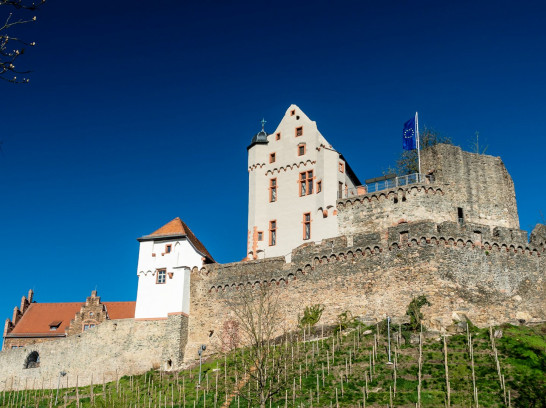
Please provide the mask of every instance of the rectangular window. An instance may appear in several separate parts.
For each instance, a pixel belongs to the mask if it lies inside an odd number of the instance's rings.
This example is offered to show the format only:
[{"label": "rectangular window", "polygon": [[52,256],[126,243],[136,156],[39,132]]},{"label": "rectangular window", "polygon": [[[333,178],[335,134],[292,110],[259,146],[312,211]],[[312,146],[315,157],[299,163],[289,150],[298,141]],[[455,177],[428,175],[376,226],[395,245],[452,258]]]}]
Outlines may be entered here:
[{"label": "rectangular window", "polygon": [[269,163],[274,163],[276,160],[276,155],[275,153],[271,153],[269,157]]},{"label": "rectangular window", "polygon": [[306,150],[305,148],[305,144],[302,144],[298,145],[298,156],[300,156],[304,155]]},{"label": "rectangular window", "polygon": [[302,196],[309,195],[313,193],[313,170],[312,170],[300,173],[299,183],[300,185],[300,196]]},{"label": "rectangular window", "polygon": [[463,209],[459,207],[457,210],[458,216],[458,222],[462,224],[463,222],[464,224],[464,218]]},{"label": "rectangular window", "polygon": [[277,141],[281,139],[281,133],[279,132],[280,133],[276,133],[276,139]]},{"label": "rectangular window", "polygon": [[344,164],[343,162],[339,162],[339,171],[342,173],[344,173]]},{"label": "rectangular window", "polygon": [[302,136],[303,134],[303,127],[301,126],[299,127],[297,127],[295,131],[296,135],[296,137]]},{"label": "rectangular window", "polygon": [[317,193],[320,193],[322,190],[322,183],[323,182],[319,181],[317,183]]},{"label": "rectangular window", "polygon": [[172,249],[172,245],[171,244],[167,244],[165,248],[165,253],[171,253]]},{"label": "rectangular window", "polygon": [[87,323],[85,326],[84,324],[83,330],[86,331],[89,329],[89,325]]},{"label": "rectangular window", "polygon": [[269,222],[269,245],[272,246],[276,245],[276,235],[277,229],[276,220],[274,220]]},{"label": "rectangular window", "polygon": [[165,284],[166,282],[166,269],[158,269],[157,271],[156,284]]},{"label": "rectangular window", "polygon": [[341,182],[339,182],[338,187],[338,198],[342,198],[343,196],[343,183]]},{"label": "rectangular window", "polygon": [[310,213],[305,213],[303,216],[303,239],[305,240],[309,240],[311,236],[311,217]]},{"label": "rectangular window", "polygon": [[263,241],[263,233],[262,231],[258,231],[258,241]]},{"label": "rectangular window", "polygon": [[271,179],[270,178],[269,197],[269,201],[271,202],[275,202],[277,199],[277,179],[275,178]]}]

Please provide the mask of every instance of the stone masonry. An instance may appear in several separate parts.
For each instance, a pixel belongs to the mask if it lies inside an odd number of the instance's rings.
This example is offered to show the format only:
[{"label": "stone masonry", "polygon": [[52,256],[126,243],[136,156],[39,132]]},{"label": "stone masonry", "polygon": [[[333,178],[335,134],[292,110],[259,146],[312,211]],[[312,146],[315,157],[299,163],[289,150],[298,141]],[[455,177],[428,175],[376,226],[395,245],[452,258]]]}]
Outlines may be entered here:
[{"label": "stone masonry", "polygon": [[[338,315],[346,310],[366,320],[377,321],[388,316],[403,316],[411,298],[424,294],[432,305],[424,308],[426,327],[443,331],[456,319],[466,317],[479,326],[508,322],[541,321],[546,318],[544,303],[546,296],[545,274],[546,270],[544,247],[532,245],[528,242],[524,231],[469,223],[420,221],[399,224],[381,233],[357,234],[325,240],[320,244],[306,244],[293,251],[291,263],[285,263],[283,258],[278,258],[222,265],[216,264],[192,271],[191,310],[188,344],[184,359],[189,362],[195,359],[197,347],[206,343],[210,352],[218,351],[223,323],[233,318],[225,301],[236,295],[240,287],[267,284],[279,291],[287,329],[295,329],[298,314],[308,305],[322,303],[325,307],[321,323],[333,325]],[[209,339],[211,330],[215,334]]]},{"label": "stone masonry", "polygon": [[[104,375],[105,381],[111,381],[122,375],[139,374],[154,368],[168,369],[181,366],[183,352],[187,335],[187,316],[173,315],[167,319],[142,321],[132,319],[114,320],[106,320],[101,324],[82,333],[54,341],[31,345],[19,349],[5,350],[0,353],[0,389],[42,388],[42,381],[45,388],[54,388],[60,371],[65,371],[68,375],[63,378],[63,385],[75,386],[77,376],[80,387],[92,383],[102,383]],[[36,351],[39,355],[39,366],[34,368],[25,368],[25,362],[28,355]]]}]

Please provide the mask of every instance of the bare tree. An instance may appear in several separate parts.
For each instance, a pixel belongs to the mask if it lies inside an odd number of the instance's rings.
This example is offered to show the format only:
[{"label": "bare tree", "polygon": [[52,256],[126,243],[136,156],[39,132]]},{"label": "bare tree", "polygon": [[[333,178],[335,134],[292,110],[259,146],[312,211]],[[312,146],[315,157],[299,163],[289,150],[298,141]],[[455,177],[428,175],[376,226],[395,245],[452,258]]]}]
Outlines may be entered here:
[{"label": "bare tree", "polygon": [[253,286],[242,287],[226,302],[237,323],[238,335],[242,348],[237,359],[237,370],[244,374],[244,380],[247,384],[247,390],[241,393],[241,398],[248,399],[250,406],[258,406],[265,408],[271,399],[286,387],[285,370],[288,353],[288,349],[285,336],[285,343],[274,341],[284,332],[282,325],[283,320],[280,309],[279,296],[277,291],[267,283],[263,283]]},{"label": "bare tree", "polygon": [[11,9],[7,16],[2,18],[4,22],[0,27],[0,79],[13,83],[28,83],[30,79],[23,77],[18,77],[18,75],[25,75],[31,71],[25,70],[18,69],[18,60],[25,52],[27,47],[35,46],[35,42],[29,42],[24,40],[16,35],[10,34],[20,25],[36,21],[36,16],[21,18],[14,16],[13,11],[35,11],[45,0],[34,1],[32,0],[0,0],[0,6],[6,6],[1,10]]}]

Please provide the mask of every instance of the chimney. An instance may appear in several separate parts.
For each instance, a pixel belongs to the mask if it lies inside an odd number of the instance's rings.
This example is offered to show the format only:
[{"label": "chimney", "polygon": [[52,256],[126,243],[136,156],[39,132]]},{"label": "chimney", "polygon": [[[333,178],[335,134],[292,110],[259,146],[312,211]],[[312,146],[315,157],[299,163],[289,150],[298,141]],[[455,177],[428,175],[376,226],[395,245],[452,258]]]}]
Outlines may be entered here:
[{"label": "chimney", "polygon": [[33,295],[34,293],[32,289],[30,289],[28,293],[28,296],[27,296],[29,304],[33,302]]}]

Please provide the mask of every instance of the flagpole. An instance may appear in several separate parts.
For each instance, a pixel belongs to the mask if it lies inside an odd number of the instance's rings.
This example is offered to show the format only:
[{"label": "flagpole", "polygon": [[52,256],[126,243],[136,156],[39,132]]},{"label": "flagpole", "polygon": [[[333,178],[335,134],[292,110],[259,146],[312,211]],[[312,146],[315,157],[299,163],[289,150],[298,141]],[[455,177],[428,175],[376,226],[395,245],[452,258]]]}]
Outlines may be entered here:
[{"label": "flagpole", "polygon": [[420,138],[419,134],[418,117],[418,113],[417,111],[415,115],[416,137],[417,144],[418,158],[418,180],[420,183],[421,179],[421,170],[420,151]]}]

